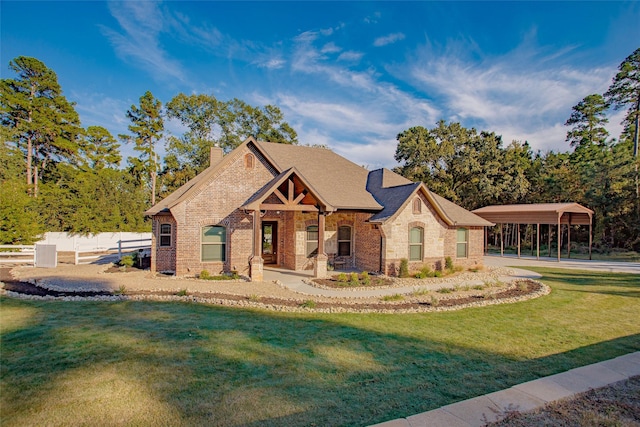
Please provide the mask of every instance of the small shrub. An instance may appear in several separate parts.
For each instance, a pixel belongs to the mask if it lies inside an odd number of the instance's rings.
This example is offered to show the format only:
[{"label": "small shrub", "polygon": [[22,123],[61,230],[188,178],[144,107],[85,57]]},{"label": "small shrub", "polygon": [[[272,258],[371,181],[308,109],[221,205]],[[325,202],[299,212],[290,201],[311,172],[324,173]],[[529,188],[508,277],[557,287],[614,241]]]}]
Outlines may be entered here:
[{"label": "small shrub", "polygon": [[437,270],[433,272],[433,277],[437,277],[438,278],[442,277],[442,275],[443,275],[441,271],[437,271]]},{"label": "small shrub", "polygon": [[454,267],[453,264],[452,258],[448,256],[446,257],[445,258],[445,266],[446,270],[452,271]]},{"label": "small shrub", "polygon": [[199,278],[205,280],[210,280],[211,276],[208,270],[202,270],[200,274],[199,273]]},{"label": "small shrub", "polygon": [[380,298],[384,301],[397,301],[404,300],[404,296],[396,293],[396,294],[382,296],[384,297]]},{"label": "small shrub", "polygon": [[127,291],[125,285],[120,285],[118,290],[114,291],[114,294],[119,295],[125,295]]},{"label": "small shrub", "polygon": [[120,266],[122,266],[125,271],[127,267],[132,267],[134,264],[134,260],[132,256],[127,255],[122,257],[119,262]]},{"label": "small shrub", "polygon": [[353,286],[359,286],[360,284],[360,282],[358,274],[354,272],[350,274],[350,285]]},{"label": "small shrub", "polygon": [[315,301],[311,300],[305,300],[304,302],[300,304],[300,307],[305,308],[315,308],[317,305]]},{"label": "small shrub", "polygon": [[366,286],[370,285],[371,281],[369,275],[367,271],[363,271],[360,275],[361,280],[362,284]]},{"label": "small shrub", "polygon": [[423,266],[421,270],[415,276],[416,278],[421,279],[427,278],[429,277],[433,277],[433,273],[429,267],[430,266]]},{"label": "small shrub", "polygon": [[436,292],[444,294],[448,294],[452,292],[453,291],[449,288],[441,288],[436,291]]},{"label": "small shrub", "polygon": [[349,279],[346,273],[341,273],[339,274],[338,275],[336,280],[339,282],[344,283],[345,283],[349,281]]},{"label": "small shrub", "polygon": [[439,299],[432,295],[430,301],[430,305],[435,307],[439,305],[440,301]]},{"label": "small shrub", "polygon": [[327,271],[334,271],[335,267],[331,264],[328,264],[327,267]]},{"label": "small shrub", "polygon": [[259,302],[261,299],[261,297],[255,294],[252,294],[249,296],[249,300],[253,302]]},{"label": "small shrub", "polygon": [[517,286],[518,288],[518,290],[523,291],[523,292],[528,290],[528,284],[525,282],[519,282]]},{"label": "small shrub", "polygon": [[411,295],[415,297],[424,296],[429,294],[430,292],[428,289],[424,288],[420,288],[415,290],[414,290]]},{"label": "small shrub", "polygon": [[472,288],[472,289],[477,290],[481,290],[485,289],[486,285],[474,285]]},{"label": "small shrub", "polygon": [[399,277],[404,278],[409,277],[408,261],[406,258],[402,258],[400,262],[400,264]]},{"label": "small shrub", "polygon": [[175,295],[180,296],[187,296],[188,294],[188,292],[186,288],[185,289],[181,289],[175,293]]}]

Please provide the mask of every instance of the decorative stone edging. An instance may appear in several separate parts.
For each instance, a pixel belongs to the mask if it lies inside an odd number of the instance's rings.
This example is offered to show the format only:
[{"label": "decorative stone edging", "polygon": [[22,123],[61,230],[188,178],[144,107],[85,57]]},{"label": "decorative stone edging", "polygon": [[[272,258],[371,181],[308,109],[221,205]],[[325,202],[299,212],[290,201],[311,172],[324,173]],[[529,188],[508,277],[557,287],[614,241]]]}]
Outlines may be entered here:
[{"label": "decorative stone edging", "polygon": [[[467,308],[519,302],[528,300],[549,294],[551,290],[548,286],[540,282],[528,279],[529,281],[539,285],[539,290],[518,297],[506,298],[485,299],[468,303],[445,307],[426,305],[418,308],[402,309],[392,307],[404,304],[401,302],[386,302],[385,305],[389,307],[384,309],[358,308],[358,303],[351,305],[347,304],[324,308],[301,307],[306,302],[302,300],[289,298],[283,300],[300,304],[296,306],[280,305],[274,303],[265,304],[258,301],[226,299],[213,297],[166,295],[110,295],[82,297],[78,296],[43,296],[29,295],[7,290],[0,288],[0,294],[26,300],[53,301],[103,301],[108,302],[127,301],[190,302],[211,304],[229,307],[254,308],[282,312],[308,313],[415,313],[453,311]],[[455,299],[452,297],[443,297],[438,300]],[[516,286],[518,281],[514,281],[511,285]]]}]

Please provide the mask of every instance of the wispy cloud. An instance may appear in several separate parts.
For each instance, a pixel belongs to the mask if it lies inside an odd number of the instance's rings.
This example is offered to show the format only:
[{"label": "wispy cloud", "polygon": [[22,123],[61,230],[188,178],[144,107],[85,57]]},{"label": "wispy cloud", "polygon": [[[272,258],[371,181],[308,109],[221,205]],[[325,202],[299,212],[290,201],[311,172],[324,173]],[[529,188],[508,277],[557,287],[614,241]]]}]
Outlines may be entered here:
[{"label": "wispy cloud", "polygon": [[[562,125],[570,114],[572,106],[576,104],[587,94],[605,92],[615,68],[601,67],[585,69],[572,68],[563,64],[561,55],[556,52],[548,55],[529,46],[518,48],[499,57],[484,57],[476,54],[476,59],[471,59],[457,51],[455,55],[435,53],[430,45],[419,50],[416,60],[410,66],[410,80],[423,92],[437,99],[438,104],[448,113],[446,119],[460,121],[467,126],[472,125],[502,134],[506,144],[513,140],[529,140],[534,148],[546,149],[562,147],[567,129]],[[470,50],[478,47],[471,44]]]},{"label": "wispy cloud", "polygon": [[273,69],[279,69],[284,67],[286,63],[286,61],[281,58],[272,58],[265,61],[259,62],[257,63],[258,67],[262,68]]},{"label": "wispy cloud", "polygon": [[347,51],[342,53],[337,57],[338,61],[346,61],[355,62],[360,61],[360,60],[364,55],[365,54],[361,52],[351,51]]},{"label": "wispy cloud", "polygon": [[386,36],[380,37],[375,39],[373,45],[376,47],[380,47],[395,43],[404,39],[405,39],[405,35],[402,33],[393,33]]},{"label": "wispy cloud", "polygon": [[159,39],[160,35],[165,29],[165,21],[157,3],[153,2],[113,2],[109,3],[109,8],[112,15],[121,27],[121,32],[102,25],[103,34],[109,39],[118,55],[125,61],[130,61],[146,70],[157,80],[177,79],[181,81],[185,79],[185,73],[179,61],[172,59],[169,55],[160,45]]}]

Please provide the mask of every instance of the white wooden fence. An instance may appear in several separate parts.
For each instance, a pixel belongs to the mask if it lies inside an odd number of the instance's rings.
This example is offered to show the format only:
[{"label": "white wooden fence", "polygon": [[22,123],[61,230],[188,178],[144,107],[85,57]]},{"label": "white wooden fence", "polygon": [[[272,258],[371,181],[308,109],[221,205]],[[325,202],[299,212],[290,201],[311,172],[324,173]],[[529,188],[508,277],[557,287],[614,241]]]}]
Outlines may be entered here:
[{"label": "white wooden fence", "polygon": [[151,245],[151,238],[146,239],[118,240],[116,246],[106,248],[104,247],[81,247],[78,245],[75,250],[75,260],[74,262],[76,265],[90,263],[97,259],[103,258],[107,255],[117,253],[118,259],[122,257],[124,252],[129,252],[141,250],[146,251],[150,253]]},{"label": "white wooden fence", "polygon": [[35,245],[0,245],[0,264],[17,263],[30,264],[35,266],[36,262],[36,256]]}]

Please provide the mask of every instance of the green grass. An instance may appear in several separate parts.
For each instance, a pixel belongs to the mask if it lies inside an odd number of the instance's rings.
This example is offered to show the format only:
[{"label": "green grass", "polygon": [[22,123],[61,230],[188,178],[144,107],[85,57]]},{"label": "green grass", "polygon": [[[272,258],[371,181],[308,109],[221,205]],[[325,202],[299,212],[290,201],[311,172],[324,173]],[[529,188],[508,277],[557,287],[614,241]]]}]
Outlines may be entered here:
[{"label": "green grass", "polygon": [[3,297],[0,301],[1,363],[0,378],[0,410],[3,427],[29,425],[183,425],[242,426],[365,425],[414,414],[533,379],[640,350],[640,287],[637,275],[535,269],[544,275],[543,281],[553,287],[550,295],[526,302],[439,313],[411,314],[298,314],[226,308],[191,303],[22,301]]}]

